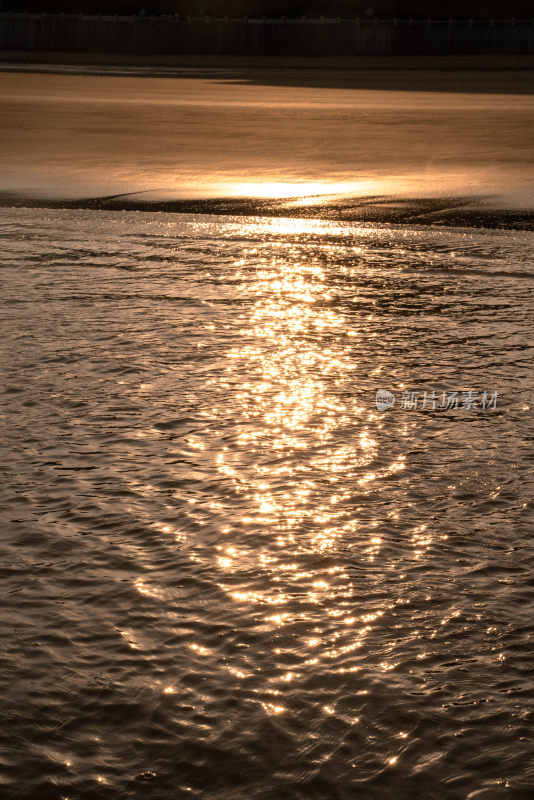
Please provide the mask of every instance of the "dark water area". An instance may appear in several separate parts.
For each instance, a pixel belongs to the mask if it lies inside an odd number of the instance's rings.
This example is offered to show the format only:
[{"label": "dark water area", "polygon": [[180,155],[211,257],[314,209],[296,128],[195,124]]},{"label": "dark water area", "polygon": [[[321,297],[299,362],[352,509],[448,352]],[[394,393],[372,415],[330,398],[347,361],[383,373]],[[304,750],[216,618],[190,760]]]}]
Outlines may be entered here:
[{"label": "dark water area", "polygon": [[[0,797],[21,800],[108,800],[198,798],[205,800],[386,800],[524,800],[532,796],[533,769],[534,454],[533,385],[534,267],[532,232],[275,218],[20,208],[0,210],[2,303],[2,553]],[[395,406],[382,412],[374,401],[379,388],[395,394]]]}]

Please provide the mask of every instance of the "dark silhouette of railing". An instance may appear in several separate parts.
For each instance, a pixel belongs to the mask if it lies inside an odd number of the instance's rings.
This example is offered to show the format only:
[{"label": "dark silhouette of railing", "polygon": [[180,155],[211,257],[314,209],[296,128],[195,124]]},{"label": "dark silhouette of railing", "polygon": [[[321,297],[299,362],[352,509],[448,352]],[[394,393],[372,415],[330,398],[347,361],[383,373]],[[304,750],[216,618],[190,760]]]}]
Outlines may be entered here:
[{"label": "dark silhouette of railing", "polygon": [[534,20],[488,20],[328,19],[215,18],[185,19],[175,16],[103,16],[0,13],[0,49],[4,50],[120,53],[137,54],[215,54],[332,56],[367,55],[527,54],[534,54]]}]

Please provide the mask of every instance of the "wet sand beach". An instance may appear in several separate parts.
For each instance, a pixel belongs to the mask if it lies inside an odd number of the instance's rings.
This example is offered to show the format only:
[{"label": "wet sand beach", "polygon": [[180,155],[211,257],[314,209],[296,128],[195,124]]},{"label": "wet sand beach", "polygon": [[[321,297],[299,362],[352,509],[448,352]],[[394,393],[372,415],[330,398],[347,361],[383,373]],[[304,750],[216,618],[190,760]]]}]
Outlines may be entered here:
[{"label": "wet sand beach", "polygon": [[[2,202],[54,201],[102,203],[100,207],[183,210],[183,201],[212,200],[237,203],[236,213],[256,213],[259,209],[249,198],[275,200],[273,213],[282,210],[275,202],[281,198],[330,194],[343,198],[341,219],[358,219],[354,199],[366,198],[367,216],[372,212],[370,198],[376,198],[372,219],[386,219],[384,199],[402,198],[404,214],[407,199],[430,200],[432,204],[410,208],[408,213],[435,212],[434,200],[445,200],[440,209],[468,206],[519,211],[521,221],[534,206],[532,187],[534,174],[532,59],[474,59],[378,60],[307,62],[298,59],[275,62],[232,59],[138,59],[72,56],[49,58],[45,65],[36,53],[31,64],[27,54],[5,54],[0,89],[0,145]],[[339,216],[340,204],[329,201],[322,208],[335,207]],[[130,194],[135,196],[107,201],[102,198]]]}]

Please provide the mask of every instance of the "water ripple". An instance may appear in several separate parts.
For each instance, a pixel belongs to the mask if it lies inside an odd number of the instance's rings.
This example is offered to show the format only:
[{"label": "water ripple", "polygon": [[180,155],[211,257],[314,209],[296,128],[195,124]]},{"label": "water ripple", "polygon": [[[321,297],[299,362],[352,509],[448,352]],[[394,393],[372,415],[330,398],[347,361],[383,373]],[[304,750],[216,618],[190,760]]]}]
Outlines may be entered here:
[{"label": "water ripple", "polygon": [[[528,798],[532,783],[533,502],[534,475],[532,403],[532,233],[342,224],[325,221],[19,209],[1,211],[4,377],[1,393],[4,459],[2,489],[4,606],[2,686],[4,693],[0,779],[7,798],[159,798],[331,800],[338,797],[495,800]],[[497,411],[377,410],[373,401],[377,390],[500,391]]]}]

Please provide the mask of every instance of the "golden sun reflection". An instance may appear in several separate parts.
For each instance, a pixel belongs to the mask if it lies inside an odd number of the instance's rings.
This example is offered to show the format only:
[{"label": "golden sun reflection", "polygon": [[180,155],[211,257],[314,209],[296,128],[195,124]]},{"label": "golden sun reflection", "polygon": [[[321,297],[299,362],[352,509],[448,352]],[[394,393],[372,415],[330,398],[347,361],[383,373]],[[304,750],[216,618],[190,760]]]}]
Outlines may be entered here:
[{"label": "golden sun reflection", "polygon": [[262,706],[266,713],[270,715],[277,715],[285,712],[286,711],[285,707],[271,703],[261,703]]},{"label": "golden sun reflection", "polygon": [[[223,379],[208,377],[223,396],[231,389],[232,406],[215,407],[213,429],[222,434],[230,416],[235,426],[216,449],[215,464],[221,484],[234,499],[239,513],[228,519],[226,497],[213,493],[202,509],[220,518],[220,537],[209,546],[219,589],[230,599],[236,614],[251,614],[263,636],[270,637],[264,682],[281,696],[260,702],[266,714],[277,715],[287,711],[284,700],[299,682],[323,667],[336,676],[363,676],[368,649],[376,634],[386,627],[393,604],[386,594],[374,603],[357,593],[354,572],[361,570],[378,581],[390,546],[387,525],[395,523],[398,508],[393,504],[384,520],[378,519],[372,506],[375,495],[402,477],[406,458],[391,449],[383,419],[358,393],[359,382],[381,374],[378,358],[362,365],[359,356],[361,338],[375,336],[374,322],[340,303],[333,272],[348,285],[356,298],[360,289],[358,272],[344,272],[347,263],[337,257],[336,226],[324,221],[274,219],[239,223],[265,235],[269,247],[244,246],[227,270],[239,299],[234,336],[221,354]],[[383,651],[373,667],[383,680],[394,681],[400,663]],[[224,666],[238,682],[251,676],[251,665],[242,657]],[[428,531],[416,530],[406,544],[410,553],[428,546]],[[198,447],[209,437],[191,433],[187,441],[196,454],[210,453]],[[323,714],[335,717],[339,712],[327,696],[317,703]],[[362,257],[362,242],[356,238],[349,245],[356,264]],[[301,237],[310,237],[316,249],[299,245]],[[281,187],[274,184],[263,189],[274,197]],[[208,654],[199,644],[190,646],[199,656]]]},{"label": "golden sun reflection", "polygon": [[329,195],[360,195],[369,194],[375,191],[376,182],[368,181],[344,181],[340,182],[318,181],[259,181],[255,182],[238,182],[228,185],[229,195],[240,197],[283,199],[288,198],[299,198],[303,198],[316,197],[320,202],[320,196]]},{"label": "golden sun reflection", "polygon": [[189,648],[198,654],[204,656],[208,655],[211,651],[209,649],[197,643],[193,643],[189,645]]}]

